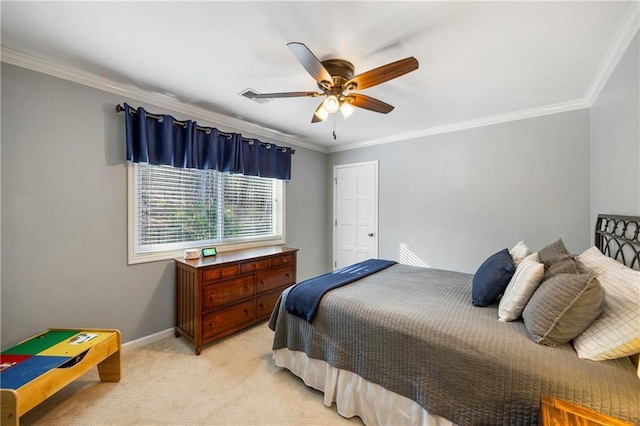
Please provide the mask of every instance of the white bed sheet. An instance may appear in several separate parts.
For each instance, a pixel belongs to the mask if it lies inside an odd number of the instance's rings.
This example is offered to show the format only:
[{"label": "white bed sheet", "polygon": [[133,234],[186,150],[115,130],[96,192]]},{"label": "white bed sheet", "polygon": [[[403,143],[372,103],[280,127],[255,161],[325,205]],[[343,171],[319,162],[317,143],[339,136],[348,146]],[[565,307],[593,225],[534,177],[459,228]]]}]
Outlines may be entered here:
[{"label": "white bed sheet", "polygon": [[336,368],[321,360],[310,358],[303,352],[284,349],[273,350],[273,359],[277,366],[286,368],[303,380],[305,384],[324,393],[324,404],[329,407],[335,402],[338,413],[342,416],[348,418],[355,416],[360,417],[365,425],[416,425],[443,426],[454,425],[451,421],[429,413],[421,406],[412,400],[366,380],[354,373]]}]

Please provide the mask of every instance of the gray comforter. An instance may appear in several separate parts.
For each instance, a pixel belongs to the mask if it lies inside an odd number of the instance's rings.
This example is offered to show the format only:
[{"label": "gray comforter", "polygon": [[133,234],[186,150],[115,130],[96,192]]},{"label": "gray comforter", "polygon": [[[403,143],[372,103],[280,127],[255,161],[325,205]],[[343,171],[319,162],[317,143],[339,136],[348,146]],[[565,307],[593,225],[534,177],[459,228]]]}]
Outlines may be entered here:
[{"label": "gray comforter", "polygon": [[273,349],[285,348],[306,353],[309,357],[323,360],[335,367],[351,371],[370,381],[416,401],[430,413],[444,417],[460,425],[499,424],[538,424],[540,395],[546,394],[570,401],[636,424],[640,422],[640,380],[632,363],[627,358],[600,362],[580,360],[570,344],[554,347],[541,346],[532,341],[521,321],[506,323],[497,320],[497,305],[481,308],[471,305],[471,274],[401,265],[395,266],[325,294],[312,324],[285,312],[283,301],[288,291],[283,293],[273,312],[268,326],[275,331]]}]

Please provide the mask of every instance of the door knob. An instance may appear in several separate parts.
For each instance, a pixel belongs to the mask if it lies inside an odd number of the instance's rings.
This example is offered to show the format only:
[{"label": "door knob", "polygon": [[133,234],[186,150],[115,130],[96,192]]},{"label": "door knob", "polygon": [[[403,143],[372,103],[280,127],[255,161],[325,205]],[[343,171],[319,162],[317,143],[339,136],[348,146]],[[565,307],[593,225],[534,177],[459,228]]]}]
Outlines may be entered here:
[{"label": "door knob", "polygon": [[368,233],[369,238],[370,237],[373,237],[374,235],[374,233]]}]

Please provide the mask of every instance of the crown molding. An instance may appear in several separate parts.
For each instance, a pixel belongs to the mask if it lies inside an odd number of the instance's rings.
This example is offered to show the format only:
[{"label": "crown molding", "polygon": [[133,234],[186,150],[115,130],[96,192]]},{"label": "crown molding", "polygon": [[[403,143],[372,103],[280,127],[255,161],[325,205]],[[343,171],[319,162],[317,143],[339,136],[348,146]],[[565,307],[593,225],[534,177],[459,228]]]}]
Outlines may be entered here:
[{"label": "crown molding", "polygon": [[475,128],[515,121],[547,115],[577,110],[589,108],[590,106],[586,100],[581,99],[542,107],[485,117],[478,119],[438,126],[366,141],[340,146],[332,147],[331,152],[336,152],[395,142],[404,141],[429,136],[460,131]]},{"label": "crown molding", "polygon": [[328,149],[319,145],[302,141],[290,135],[255,124],[187,104],[165,95],[146,91],[114,82],[108,79],[74,68],[54,63],[50,61],[41,59],[16,51],[2,47],[1,52],[1,61],[13,65],[39,72],[107,92],[175,111],[197,119],[205,120],[214,123],[225,131],[234,131],[242,133],[249,137],[265,138],[292,145],[326,153]]},{"label": "crown molding", "polygon": [[640,3],[636,1],[630,5],[626,15],[615,36],[589,88],[585,97],[590,106],[592,106],[632,41],[640,28]]}]

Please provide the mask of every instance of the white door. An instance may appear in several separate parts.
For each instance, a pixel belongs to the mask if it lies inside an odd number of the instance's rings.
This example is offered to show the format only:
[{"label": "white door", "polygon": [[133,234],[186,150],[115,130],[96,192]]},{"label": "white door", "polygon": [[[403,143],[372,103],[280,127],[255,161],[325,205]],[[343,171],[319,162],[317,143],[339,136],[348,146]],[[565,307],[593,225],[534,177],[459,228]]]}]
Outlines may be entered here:
[{"label": "white door", "polygon": [[378,161],[366,162],[334,166],[334,270],[371,258],[378,258]]}]

